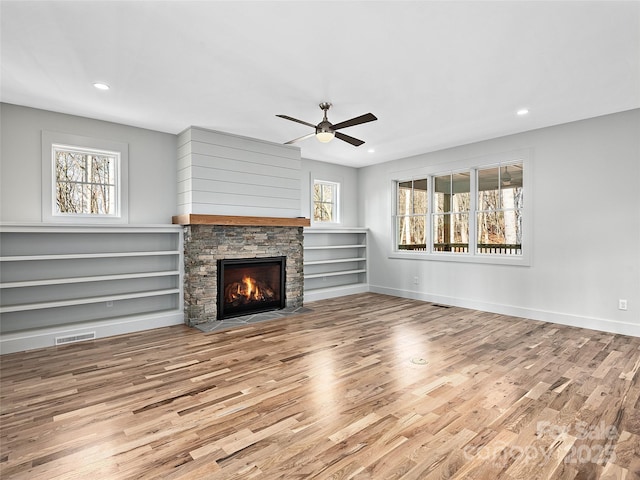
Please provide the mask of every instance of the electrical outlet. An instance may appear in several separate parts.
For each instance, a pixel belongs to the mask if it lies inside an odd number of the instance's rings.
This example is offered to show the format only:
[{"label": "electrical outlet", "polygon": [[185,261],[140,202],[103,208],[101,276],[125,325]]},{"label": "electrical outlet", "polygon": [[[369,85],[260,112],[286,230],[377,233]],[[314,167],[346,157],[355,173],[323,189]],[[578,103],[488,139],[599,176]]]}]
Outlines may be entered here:
[{"label": "electrical outlet", "polygon": [[108,308],[113,307],[113,301],[106,301],[106,307]]},{"label": "electrical outlet", "polygon": [[415,276],[413,281],[414,285],[419,285],[419,277]]},{"label": "electrical outlet", "polygon": [[619,299],[619,301],[618,306],[619,310],[627,310],[627,300],[625,299]]}]

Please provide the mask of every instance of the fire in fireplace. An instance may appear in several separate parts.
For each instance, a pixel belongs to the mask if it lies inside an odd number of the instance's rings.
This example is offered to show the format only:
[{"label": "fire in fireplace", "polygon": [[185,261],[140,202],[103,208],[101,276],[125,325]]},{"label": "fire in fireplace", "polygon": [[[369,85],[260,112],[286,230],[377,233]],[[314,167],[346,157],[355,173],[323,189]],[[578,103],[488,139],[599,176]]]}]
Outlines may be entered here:
[{"label": "fire in fireplace", "polygon": [[223,259],[218,261],[217,269],[218,275],[217,290],[217,319],[221,319],[285,308],[286,302],[285,294],[286,264],[286,257],[269,257],[265,258]]}]

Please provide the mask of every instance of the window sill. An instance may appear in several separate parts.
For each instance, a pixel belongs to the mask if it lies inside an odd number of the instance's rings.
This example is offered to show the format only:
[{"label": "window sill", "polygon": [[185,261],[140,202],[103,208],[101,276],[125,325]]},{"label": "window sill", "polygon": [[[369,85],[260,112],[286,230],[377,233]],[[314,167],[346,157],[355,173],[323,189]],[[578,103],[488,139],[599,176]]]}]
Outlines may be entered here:
[{"label": "window sill", "polygon": [[512,256],[486,254],[478,255],[474,255],[466,253],[445,253],[405,252],[393,251],[387,257],[391,259],[402,259],[426,261],[436,261],[447,262],[468,263],[504,265],[530,267],[530,257],[523,255],[510,255]]}]

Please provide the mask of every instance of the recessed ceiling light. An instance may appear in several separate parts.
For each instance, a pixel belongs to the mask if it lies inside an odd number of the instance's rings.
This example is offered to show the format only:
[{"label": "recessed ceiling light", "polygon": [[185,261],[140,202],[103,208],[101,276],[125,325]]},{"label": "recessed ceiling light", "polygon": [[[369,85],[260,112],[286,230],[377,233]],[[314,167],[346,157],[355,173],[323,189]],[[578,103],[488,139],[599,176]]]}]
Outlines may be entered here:
[{"label": "recessed ceiling light", "polygon": [[99,82],[95,82],[97,83],[93,83],[93,85],[96,89],[103,90],[105,91],[110,89],[110,86],[107,84]]},{"label": "recessed ceiling light", "polygon": [[519,116],[524,116],[529,114],[529,110],[527,108],[524,108],[520,109],[515,113]]}]

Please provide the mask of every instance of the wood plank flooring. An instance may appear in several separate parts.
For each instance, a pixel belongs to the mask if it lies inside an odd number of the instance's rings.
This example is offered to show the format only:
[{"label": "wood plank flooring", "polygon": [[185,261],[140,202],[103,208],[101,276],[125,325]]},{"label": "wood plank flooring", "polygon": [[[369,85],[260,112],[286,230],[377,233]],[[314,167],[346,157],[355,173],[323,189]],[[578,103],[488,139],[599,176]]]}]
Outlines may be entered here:
[{"label": "wood plank flooring", "polygon": [[313,312],[228,331],[208,334],[178,326],[53,348],[2,356],[0,477],[4,479],[386,479],[640,479],[640,339],[374,294],[362,294],[306,304]]}]

